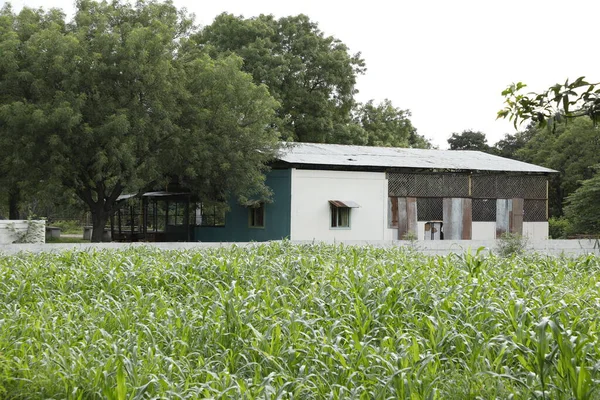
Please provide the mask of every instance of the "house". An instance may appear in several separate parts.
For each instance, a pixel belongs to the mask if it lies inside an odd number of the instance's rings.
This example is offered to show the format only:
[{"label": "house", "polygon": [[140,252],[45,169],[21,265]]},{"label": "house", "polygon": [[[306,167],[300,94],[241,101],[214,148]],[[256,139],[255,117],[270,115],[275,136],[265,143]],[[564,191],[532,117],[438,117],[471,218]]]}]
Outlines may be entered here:
[{"label": "house", "polygon": [[202,241],[262,241],[288,238],[292,240],[387,240],[410,238],[429,240],[494,239],[506,232],[518,233],[535,240],[548,238],[548,176],[555,170],[475,151],[461,151],[372,147],[325,144],[296,143],[285,147],[271,167],[265,183],[273,190],[272,202],[254,202],[242,205],[232,201],[225,216],[202,219],[209,222],[195,228],[194,239]]}]

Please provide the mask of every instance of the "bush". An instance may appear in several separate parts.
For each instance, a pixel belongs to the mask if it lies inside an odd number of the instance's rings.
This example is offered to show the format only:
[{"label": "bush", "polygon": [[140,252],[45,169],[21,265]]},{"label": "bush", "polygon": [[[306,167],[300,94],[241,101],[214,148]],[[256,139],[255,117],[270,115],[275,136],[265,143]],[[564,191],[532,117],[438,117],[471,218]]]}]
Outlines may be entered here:
[{"label": "bush", "polygon": [[81,224],[78,220],[58,220],[50,223],[49,226],[53,226],[61,229],[61,233],[68,234],[79,234],[83,232],[83,228]]},{"label": "bush", "polygon": [[570,222],[566,218],[562,217],[558,218],[553,217],[549,219],[549,235],[551,239],[567,239],[567,237],[572,228]]},{"label": "bush", "polygon": [[521,255],[526,251],[527,247],[528,239],[520,234],[514,233],[510,233],[506,232],[498,239],[497,248],[498,254],[502,257],[510,257],[514,255]]}]

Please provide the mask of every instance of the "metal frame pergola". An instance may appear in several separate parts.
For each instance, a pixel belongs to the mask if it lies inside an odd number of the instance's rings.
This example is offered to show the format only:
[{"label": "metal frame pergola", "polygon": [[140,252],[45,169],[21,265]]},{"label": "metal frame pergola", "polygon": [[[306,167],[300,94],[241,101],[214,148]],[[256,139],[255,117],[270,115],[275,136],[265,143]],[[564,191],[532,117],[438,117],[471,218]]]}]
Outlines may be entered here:
[{"label": "metal frame pergola", "polygon": [[194,224],[190,222],[191,216],[195,217],[195,208],[191,214],[190,206],[192,199],[191,193],[161,192],[148,192],[138,197],[134,195],[122,195],[116,201],[122,203],[118,209],[111,217],[111,233],[113,241],[126,242],[161,242],[190,241],[192,237],[191,228]]}]

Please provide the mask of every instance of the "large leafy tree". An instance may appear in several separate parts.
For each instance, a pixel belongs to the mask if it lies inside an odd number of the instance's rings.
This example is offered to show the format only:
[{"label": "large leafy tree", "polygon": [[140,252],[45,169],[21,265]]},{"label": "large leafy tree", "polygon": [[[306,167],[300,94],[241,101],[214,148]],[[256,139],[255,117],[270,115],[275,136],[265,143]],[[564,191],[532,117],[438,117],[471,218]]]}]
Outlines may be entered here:
[{"label": "large leafy tree", "polygon": [[[102,229],[117,205],[116,200],[124,191],[134,192],[165,184],[175,177],[181,182],[187,182],[202,196],[230,194],[242,197],[257,191],[266,192],[262,182],[264,163],[273,156],[279,138],[271,128],[276,103],[265,88],[254,84],[251,77],[240,70],[241,60],[235,56],[212,58],[187,44],[192,31],[193,22],[170,3],[140,2],[134,6],[116,1],[110,3],[79,0],[74,20],[69,24],[55,23],[21,39],[18,47],[24,50],[23,61],[15,66],[16,73],[27,77],[22,94],[2,102],[1,123],[4,128],[0,133],[6,142],[18,142],[20,135],[9,135],[22,129],[32,134],[29,140],[42,150],[36,157],[47,176],[78,196],[91,211],[94,228],[92,240],[101,241]],[[13,23],[7,29],[20,30],[19,24]]]},{"label": "large leafy tree", "polygon": [[531,136],[526,145],[516,153],[519,158],[525,161],[545,166],[557,170],[559,174],[550,175],[550,202],[552,214],[558,216],[563,215],[563,204],[565,199],[579,188],[582,182],[593,177],[595,172],[594,166],[600,162],[600,131],[589,118],[579,118],[567,124],[557,125],[554,130],[532,127],[528,128]]},{"label": "large leafy tree", "polygon": [[505,134],[504,138],[498,141],[491,149],[492,152],[497,155],[508,158],[516,159],[520,160],[519,150],[525,147],[535,134],[538,131],[534,125],[530,125],[524,131],[520,131],[513,134]]},{"label": "large leafy tree", "polygon": [[600,202],[597,200],[600,199],[600,173],[596,172],[593,177],[582,182],[581,186],[567,198],[567,204],[565,208],[565,214],[569,222],[569,229],[572,233],[589,234],[596,234],[600,233]]},{"label": "large leafy tree", "polygon": [[225,13],[217,17],[213,23],[205,28],[195,37],[195,41],[213,54],[237,54],[244,60],[243,69],[253,75],[255,83],[267,85],[272,96],[281,103],[277,111],[278,125],[284,139],[306,142],[336,143],[340,134],[345,140],[355,136],[359,142],[361,135],[356,126],[350,126],[354,101],[356,77],[364,72],[364,63],[359,54],[350,54],[347,46],[333,37],[327,36],[305,14],[277,19],[269,15],[246,19]]},{"label": "large leafy tree", "polygon": [[365,143],[359,143],[371,146],[398,147],[429,148],[430,144],[424,137],[418,134],[416,129],[412,124],[410,120],[411,115],[409,110],[403,110],[393,106],[390,100],[386,100],[376,105],[371,101],[359,106],[355,118],[356,122],[365,130]]},{"label": "large leafy tree", "polygon": [[460,133],[453,133],[451,137],[447,140],[450,146],[450,150],[474,150],[488,152],[489,148],[485,134],[479,131],[466,130]]},{"label": "large leafy tree", "polygon": [[29,189],[27,196],[34,192],[40,192],[45,187],[37,184],[42,177],[38,161],[47,149],[35,136],[49,128],[49,123],[42,118],[38,109],[32,102],[45,102],[55,89],[48,90],[48,86],[39,80],[41,68],[47,68],[50,74],[54,73],[52,63],[45,65],[37,65],[36,44],[41,38],[64,34],[65,30],[64,16],[57,10],[48,11],[25,9],[16,16],[7,3],[0,11],[0,113],[3,123],[0,124],[0,183],[5,190],[3,195],[8,201],[8,216],[12,219],[18,219],[20,215],[18,205],[23,191]]},{"label": "large leafy tree", "polygon": [[[567,216],[571,221],[575,230],[589,232],[595,225],[589,223],[589,219],[600,219],[594,207],[584,207],[600,200],[594,188],[597,183],[595,176],[596,165],[600,160],[597,156],[599,135],[596,125],[600,119],[600,87],[598,83],[591,83],[582,76],[572,81],[567,80],[563,83],[558,83],[539,93],[524,93],[526,85],[520,82],[509,86],[502,94],[505,98],[505,107],[498,112],[498,118],[507,118],[513,121],[516,128],[521,122],[529,122],[540,128],[549,127],[546,131],[537,133],[523,150],[518,152],[532,161],[560,170],[560,176],[554,178],[551,187],[555,193],[554,209],[558,215],[562,214],[563,201],[568,195],[571,200]],[[576,212],[591,214],[584,218],[576,216]]]}]

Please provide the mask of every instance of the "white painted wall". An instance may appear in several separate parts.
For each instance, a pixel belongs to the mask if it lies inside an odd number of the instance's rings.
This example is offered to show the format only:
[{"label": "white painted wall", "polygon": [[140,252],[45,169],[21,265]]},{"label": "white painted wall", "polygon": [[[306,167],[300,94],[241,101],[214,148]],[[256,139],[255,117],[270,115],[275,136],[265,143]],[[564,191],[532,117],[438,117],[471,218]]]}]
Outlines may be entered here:
[{"label": "white painted wall", "polygon": [[386,228],[384,234],[384,240],[388,241],[391,240],[398,240],[398,232],[397,228]]},{"label": "white painted wall", "polygon": [[[292,169],[291,228],[291,240],[387,240],[392,230],[388,229],[387,214],[388,189],[385,173],[356,171],[338,171],[304,170]],[[357,203],[362,207],[351,209],[351,217],[350,228],[330,228],[330,209],[329,200],[350,200]]]},{"label": "white painted wall", "polygon": [[495,240],[496,234],[496,222],[486,222],[476,221],[472,223],[472,240]]},{"label": "white painted wall", "polygon": [[523,236],[528,237],[530,241],[539,241],[548,239],[549,233],[549,222],[523,222]]}]

